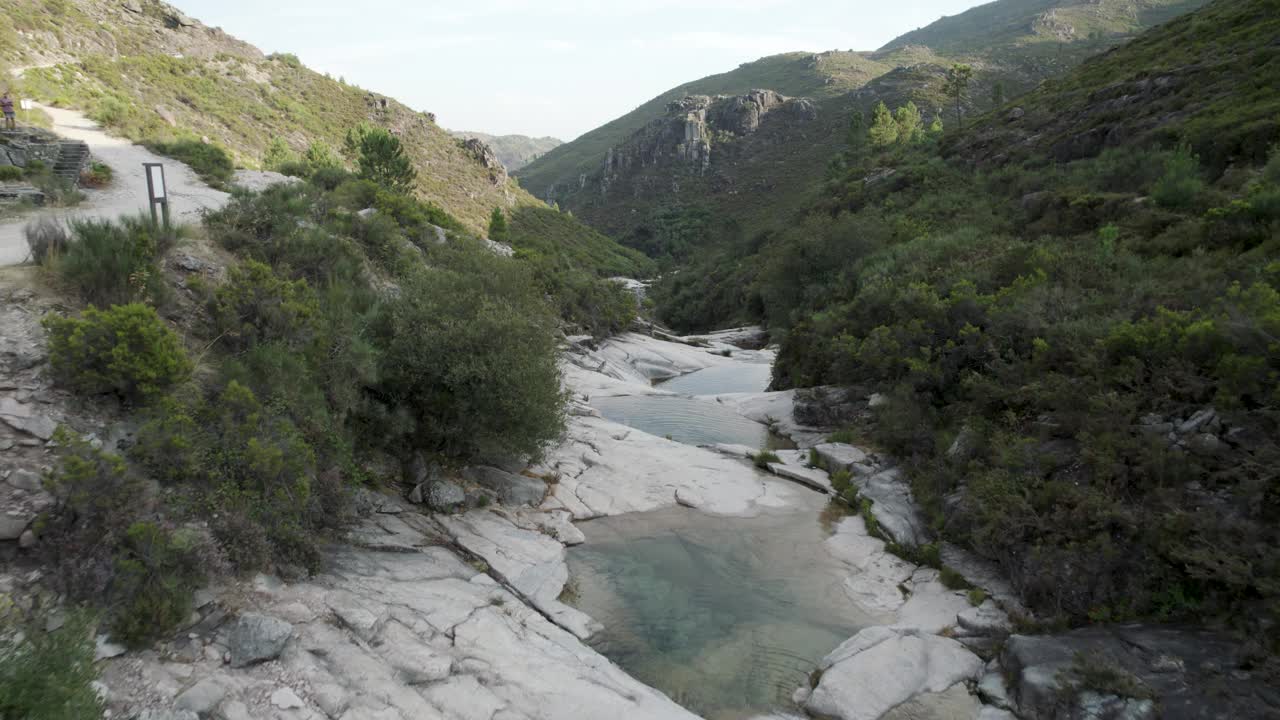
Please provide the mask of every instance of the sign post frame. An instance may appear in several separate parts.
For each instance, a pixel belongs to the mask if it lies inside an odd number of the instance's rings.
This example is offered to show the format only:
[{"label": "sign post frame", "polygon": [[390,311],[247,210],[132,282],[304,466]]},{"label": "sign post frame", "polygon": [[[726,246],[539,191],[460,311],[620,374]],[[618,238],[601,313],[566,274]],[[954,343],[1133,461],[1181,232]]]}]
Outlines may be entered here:
[{"label": "sign post frame", "polygon": [[[164,229],[170,228],[170,213],[164,167],[162,163],[143,163],[144,173],[146,177],[149,207],[153,224],[159,224],[162,218]],[[157,206],[161,207],[162,217],[157,217]]]}]

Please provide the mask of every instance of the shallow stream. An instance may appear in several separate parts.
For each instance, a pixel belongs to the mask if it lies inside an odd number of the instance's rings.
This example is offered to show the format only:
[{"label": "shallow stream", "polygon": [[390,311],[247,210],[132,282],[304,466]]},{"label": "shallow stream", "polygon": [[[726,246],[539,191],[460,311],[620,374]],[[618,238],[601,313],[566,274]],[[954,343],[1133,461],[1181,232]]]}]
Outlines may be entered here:
[{"label": "shallow stream", "polygon": [[[791,696],[825,655],[872,621],[855,608],[841,587],[848,569],[825,550],[833,519],[826,496],[804,492],[791,508],[748,518],[715,517],[681,507],[605,518],[579,524],[588,541],[567,552],[571,579],[565,599],[604,624],[605,629],[591,640],[593,646],[633,675],[709,720],[741,720],[776,710],[792,710]],[[757,447],[782,445],[762,426],[711,400],[678,396],[627,396],[592,400],[605,417],[653,434],[692,444],[733,443]],[[711,368],[665,383],[662,388],[697,393],[760,392],[768,382],[768,366],[744,364]],[[759,473],[744,461],[742,471],[748,477]]]}]

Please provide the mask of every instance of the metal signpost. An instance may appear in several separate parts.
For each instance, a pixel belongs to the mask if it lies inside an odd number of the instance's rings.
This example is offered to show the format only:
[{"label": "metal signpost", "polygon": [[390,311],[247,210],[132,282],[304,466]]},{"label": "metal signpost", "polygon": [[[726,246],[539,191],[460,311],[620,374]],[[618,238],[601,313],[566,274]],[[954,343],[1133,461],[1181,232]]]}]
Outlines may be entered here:
[{"label": "metal signpost", "polygon": [[163,225],[167,230],[170,224],[170,213],[163,165],[159,163],[143,163],[146,176],[150,210],[153,223],[158,223],[157,210],[157,205],[161,206]]}]

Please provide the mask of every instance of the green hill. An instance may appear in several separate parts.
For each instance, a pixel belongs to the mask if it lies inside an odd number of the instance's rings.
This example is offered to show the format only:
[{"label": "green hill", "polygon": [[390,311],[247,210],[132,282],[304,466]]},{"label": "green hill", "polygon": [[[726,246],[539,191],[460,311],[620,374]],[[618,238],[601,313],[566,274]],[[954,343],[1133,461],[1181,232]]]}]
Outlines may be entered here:
[{"label": "green hill", "polygon": [[740,66],[732,71],[707,77],[676,87],[646,102],[631,112],[547,153],[518,173],[521,185],[539,198],[547,198],[555,184],[575,181],[581,174],[593,174],[599,170],[609,149],[620,144],[651,121],[661,118],[668,104],[689,95],[743,94],[755,88],[769,88],[785,95],[799,96],[832,97],[859,87],[868,80],[887,71],[890,67],[870,59],[864,53],[834,52],[817,54],[797,52],[767,57]]},{"label": "green hill", "polygon": [[[941,113],[949,126],[957,120],[943,89],[946,69],[958,61],[973,65],[975,74],[964,101],[965,113],[985,112],[1159,21],[1203,4],[1203,0],[1108,0],[1096,3],[1000,0],[908,34],[873,52],[794,53],[765,58],[726,73],[683,85],[655,98],[628,114],[548,153],[519,172],[521,185],[544,200],[553,201],[626,244],[662,254],[672,245],[691,246],[716,242],[724,233],[694,227],[703,239],[690,245],[685,238],[658,238],[668,231],[672,212],[732,219],[737,226],[753,232],[801,208],[805,199],[820,186],[826,165],[843,147],[851,112],[869,113],[880,100],[895,108],[914,101],[928,123]],[[743,96],[755,89],[768,89],[787,97],[810,99],[813,111],[803,123],[783,113],[772,113],[747,133],[726,129],[713,114],[692,133],[705,135],[709,149],[692,162],[680,147],[689,110],[678,102],[689,96]],[[617,164],[616,157],[644,159]],[[689,220],[675,224],[689,232]],[[733,97],[720,103],[742,103]]]},{"label": "green hill", "polygon": [[651,293],[664,320],[691,329],[749,320],[766,322],[781,345],[773,383],[779,388],[836,384],[884,396],[878,408],[850,417],[847,435],[898,457],[937,534],[998,562],[1032,609],[1048,621],[1069,625],[1144,620],[1233,628],[1264,658],[1280,651],[1280,356],[1280,5],[1277,0],[1219,0],[1098,57],[950,137],[853,149],[801,212],[771,230],[713,248],[666,277]]},{"label": "green hill", "polygon": [[486,166],[436,123],[433,115],[406,107],[395,100],[312,71],[288,54],[265,56],[257,49],[156,0],[8,0],[0,20],[0,61],[12,68],[33,67],[24,74],[18,91],[44,102],[84,110],[111,130],[139,142],[153,143],[182,138],[207,139],[228,149],[239,166],[259,167],[274,138],[281,138],[294,153],[304,153],[313,142],[341,149],[347,130],[363,121],[387,127],[400,136],[419,172],[420,196],[443,207],[474,231],[482,231],[492,208],[535,204],[535,200],[509,180],[503,168]]}]

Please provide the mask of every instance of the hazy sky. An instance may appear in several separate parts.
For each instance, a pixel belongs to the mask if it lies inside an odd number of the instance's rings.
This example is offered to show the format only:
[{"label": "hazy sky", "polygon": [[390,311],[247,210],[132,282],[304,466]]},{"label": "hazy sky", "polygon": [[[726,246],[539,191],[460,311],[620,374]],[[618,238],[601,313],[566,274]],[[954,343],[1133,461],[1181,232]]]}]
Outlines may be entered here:
[{"label": "hazy sky", "polygon": [[506,134],[551,135],[568,140],[622,114],[672,87],[764,56],[794,50],[875,49],[900,34],[978,4],[982,0],[912,0],[869,3],[862,0],[262,0],[171,0],[187,13],[271,52],[293,52],[312,68],[396,98],[417,109],[435,112],[442,127]]}]

